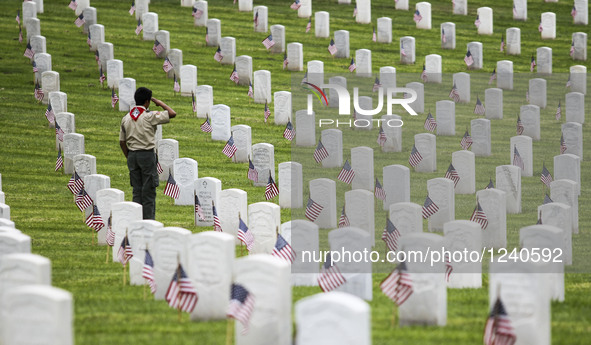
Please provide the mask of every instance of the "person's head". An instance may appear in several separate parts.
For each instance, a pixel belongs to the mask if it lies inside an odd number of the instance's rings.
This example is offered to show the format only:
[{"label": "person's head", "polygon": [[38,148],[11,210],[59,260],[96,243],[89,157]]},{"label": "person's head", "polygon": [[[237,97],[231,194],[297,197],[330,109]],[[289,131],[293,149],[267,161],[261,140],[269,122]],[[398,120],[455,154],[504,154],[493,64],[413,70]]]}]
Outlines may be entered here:
[{"label": "person's head", "polygon": [[150,89],[143,87],[139,87],[136,91],[134,95],[134,99],[137,106],[144,106],[147,108],[149,105],[150,101],[152,97],[152,92]]}]

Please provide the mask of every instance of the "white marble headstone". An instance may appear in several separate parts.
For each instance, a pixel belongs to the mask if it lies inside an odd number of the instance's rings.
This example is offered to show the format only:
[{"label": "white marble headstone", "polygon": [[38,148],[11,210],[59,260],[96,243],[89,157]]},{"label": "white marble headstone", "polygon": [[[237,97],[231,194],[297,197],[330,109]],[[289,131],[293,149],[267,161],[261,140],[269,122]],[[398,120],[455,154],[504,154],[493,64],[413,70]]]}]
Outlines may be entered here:
[{"label": "white marble headstone", "polygon": [[[336,194],[336,184],[334,180],[323,178],[314,179],[309,181],[309,195],[312,200],[322,206],[323,208],[316,220],[313,222],[322,229],[333,229],[337,227],[337,217]],[[306,198],[305,202],[307,202]]]},{"label": "white marble headstone", "polygon": [[213,226],[214,222],[213,213],[213,207],[215,204],[216,210],[216,214],[220,203],[220,196],[222,188],[222,183],[219,179],[211,177],[198,178],[194,183],[194,193],[199,199],[205,220],[201,220],[195,212],[195,226]]},{"label": "white marble headstone", "polygon": [[281,224],[280,215],[280,207],[276,204],[269,202],[259,202],[248,205],[248,227],[254,237],[254,242],[249,254],[256,254],[260,253],[271,254],[275,245],[277,237],[277,232],[278,228]]},{"label": "white marble headstone", "polygon": [[226,141],[230,138],[231,134],[231,108],[224,104],[217,104],[212,107],[211,117],[210,115],[212,131],[211,134],[211,140]]},{"label": "white marble headstone", "polygon": [[438,206],[439,210],[428,219],[428,228],[430,232],[442,231],[444,223],[451,221],[455,219],[455,207],[454,184],[452,180],[445,178],[435,178],[433,179],[427,180],[427,190],[429,198]]},{"label": "white marble headstone", "polygon": [[164,300],[167,289],[174,274],[179,264],[181,264],[186,273],[189,268],[188,249],[191,236],[191,231],[178,227],[164,227],[153,232],[152,240],[149,245],[150,251],[154,261],[154,278],[156,286],[156,291],[153,297],[157,300]]},{"label": "white marble headstone", "polygon": [[266,186],[269,180],[269,173],[275,182],[275,174],[274,145],[267,143],[257,143],[252,146],[252,161],[254,166],[257,171],[258,175],[258,181],[254,181],[254,186]]},{"label": "white marble headstone", "polygon": [[521,213],[521,181],[522,171],[518,166],[511,165],[496,166],[496,188],[505,192],[506,200],[506,207],[507,213],[514,214]]},{"label": "white marble headstone", "polygon": [[[482,232],[482,246],[489,248],[504,248],[507,244],[507,199],[508,197],[506,192],[500,189],[492,188],[480,190],[476,193],[476,198],[488,220],[488,225]],[[499,184],[499,180],[497,178],[497,184]]]},{"label": "white marble headstone", "polygon": [[194,205],[194,185],[198,177],[198,163],[194,159],[188,158],[176,158],[173,163],[173,175],[180,192],[178,198],[174,200],[175,205]]},{"label": "white marble headstone", "polygon": [[428,133],[421,133],[415,135],[414,140],[416,148],[421,155],[422,159],[419,164],[415,167],[415,172],[435,172],[437,168],[436,136],[432,134]]},{"label": "white marble headstone", "polygon": [[283,162],[278,165],[278,173],[279,205],[283,208],[301,208],[303,205],[303,174],[302,165],[297,162]]}]

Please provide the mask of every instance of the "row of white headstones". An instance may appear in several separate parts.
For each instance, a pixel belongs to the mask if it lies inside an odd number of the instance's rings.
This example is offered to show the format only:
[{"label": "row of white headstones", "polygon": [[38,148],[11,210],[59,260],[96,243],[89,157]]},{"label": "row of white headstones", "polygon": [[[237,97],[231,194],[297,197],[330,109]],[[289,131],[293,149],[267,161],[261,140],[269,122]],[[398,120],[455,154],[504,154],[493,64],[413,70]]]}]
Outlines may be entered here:
[{"label": "row of white headstones", "polygon": [[[115,215],[113,217],[115,223],[115,219],[118,218],[120,218]],[[141,205],[140,207],[140,218],[141,216]],[[167,280],[170,278],[166,277],[165,280]],[[214,235],[212,232],[210,235]],[[352,235],[348,237],[352,237],[354,235]],[[171,259],[173,256],[175,255],[171,255]],[[373,205],[373,201],[372,199],[372,203]],[[140,264],[141,266],[141,262],[140,260]],[[226,297],[227,299],[227,295],[226,293]],[[133,238],[133,236],[130,237]],[[170,274],[167,275],[170,276]],[[409,304],[412,305],[412,304],[413,303]],[[122,206],[124,205],[119,205]],[[365,241],[360,241],[363,242]],[[370,280],[371,282],[371,277]],[[114,225],[115,228],[115,224]],[[271,242],[273,242],[272,240]],[[199,309],[198,307],[197,309]],[[131,234],[131,231],[130,232]]]}]

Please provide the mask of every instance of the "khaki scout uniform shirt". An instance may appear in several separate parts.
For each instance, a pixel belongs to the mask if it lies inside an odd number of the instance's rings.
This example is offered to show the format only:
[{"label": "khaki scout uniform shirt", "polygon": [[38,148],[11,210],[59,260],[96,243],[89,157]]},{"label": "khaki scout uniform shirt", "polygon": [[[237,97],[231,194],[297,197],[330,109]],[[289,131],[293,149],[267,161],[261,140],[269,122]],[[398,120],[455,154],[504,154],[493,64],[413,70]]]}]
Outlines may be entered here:
[{"label": "khaki scout uniform shirt", "polygon": [[152,111],[146,110],[143,106],[133,107],[132,111],[136,108],[140,110],[144,110],[135,122],[129,113],[122,118],[120,132],[120,141],[125,141],[127,146],[130,151],[145,150],[151,150],[155,148],[154,138],[157,127],[156,125],[168,123],[170,120],[168,111]]}]

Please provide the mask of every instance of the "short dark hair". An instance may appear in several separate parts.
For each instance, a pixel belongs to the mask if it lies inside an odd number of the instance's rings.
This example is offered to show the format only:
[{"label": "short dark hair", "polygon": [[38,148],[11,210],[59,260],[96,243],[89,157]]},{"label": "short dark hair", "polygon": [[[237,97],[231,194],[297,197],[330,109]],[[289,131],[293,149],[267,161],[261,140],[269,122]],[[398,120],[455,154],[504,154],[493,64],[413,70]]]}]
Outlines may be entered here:
[{"label": "short dark hair", "polygon": [[145,87],[139,87],[136,91],[134,95],[134,99],[137,106],[142,106],[147,102],[145,101],[151,100],[152,96],[152,91],[149,89]]}]

